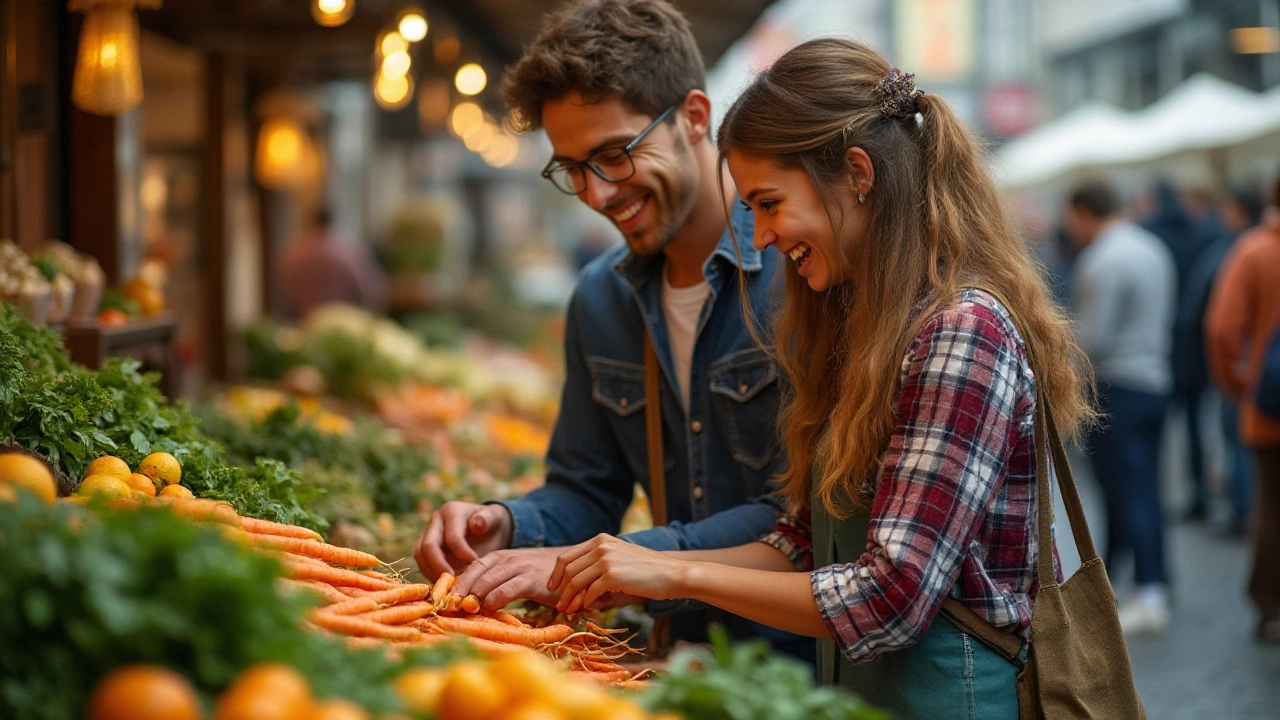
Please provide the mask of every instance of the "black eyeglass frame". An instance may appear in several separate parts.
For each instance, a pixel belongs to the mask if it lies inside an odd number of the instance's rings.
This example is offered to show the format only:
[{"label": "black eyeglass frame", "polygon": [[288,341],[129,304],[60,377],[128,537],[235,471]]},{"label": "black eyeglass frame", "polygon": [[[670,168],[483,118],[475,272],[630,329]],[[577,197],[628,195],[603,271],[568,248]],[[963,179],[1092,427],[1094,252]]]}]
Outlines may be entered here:
[{"label": "black eyeglass frame", "polygon": [[[608,147],[595,151],[584,160],[564,163],[551,160],[543,169],[539,175],[552,183],[557,189],[566,194],[577,195],[586,190],[584,167],[605,182],[616,183],[624,182],[635,175],[636,169],[631,153],[648,135],[671,115],[683,102],[682,100],[670,106],[661,113],[645,128],[638,133],[632,140],[622,147]],[[594,166],[593,161],[600,154],[622,151],[632,169],[624,178],[608,178],[601,170]],[[583,174],[583,190],[566,189],[553,179],[552,175],[561,170],[570,171],[577,170]]]}]

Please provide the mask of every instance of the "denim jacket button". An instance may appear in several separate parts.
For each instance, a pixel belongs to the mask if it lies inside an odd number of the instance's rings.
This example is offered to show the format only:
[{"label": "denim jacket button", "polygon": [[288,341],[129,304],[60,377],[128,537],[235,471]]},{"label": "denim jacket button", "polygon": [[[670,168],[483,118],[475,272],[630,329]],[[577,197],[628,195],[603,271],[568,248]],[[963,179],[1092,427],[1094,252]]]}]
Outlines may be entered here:
[{"label": "denim jacket button", "polygon": [[620,407],[625,408],[628,406],[629,402],[625,396],[619,399],[618,403]]},{"label": "denim jacket button", "polygon": [[701,500],[703,496],[704,492],[703,487],[700,485],[693,487],[693,496],[695,500]]},{"label": "denim jacket button", "polygon": [[696,434],[701,432],[703,428],[703,424],[699,421],[695,420],[689,425],[692,432]]}]

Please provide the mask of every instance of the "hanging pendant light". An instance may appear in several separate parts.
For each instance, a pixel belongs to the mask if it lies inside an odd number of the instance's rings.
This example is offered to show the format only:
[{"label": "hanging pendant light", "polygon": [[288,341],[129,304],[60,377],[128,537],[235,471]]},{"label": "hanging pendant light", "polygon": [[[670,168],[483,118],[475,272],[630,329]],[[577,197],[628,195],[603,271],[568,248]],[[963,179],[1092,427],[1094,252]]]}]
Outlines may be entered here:
[{"label": "hanging pendant light", "polygon": [[138,106],[143,99],[143,90],[139,46],[139,27],[134,7],[159,8],[160,0],[70,0],[68,10],[85,13],[80,36],[71,99],[78,108],[90,113],[107,116],[120,115]]},{"label": "hanging pendant light", "polygon": [[311,14],[316,23],[324,27],[337,27],[346,23],[353,15],[355,8],[355,0],[311,0]]}]

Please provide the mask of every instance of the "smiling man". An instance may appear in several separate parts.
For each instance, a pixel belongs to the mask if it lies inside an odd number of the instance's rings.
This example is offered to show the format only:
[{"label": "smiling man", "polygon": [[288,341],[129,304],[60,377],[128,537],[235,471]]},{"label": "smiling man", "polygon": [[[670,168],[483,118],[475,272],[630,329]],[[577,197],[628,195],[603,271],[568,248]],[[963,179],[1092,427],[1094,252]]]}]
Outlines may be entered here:
[{"label": "smiling man", "polygon": [[[560,547],[618,531],[637,482],[648,489],[650,474],[646,436],[645,337],[652,337],[658,363],[667,525],[623,536],[630,542],[657,550],[694,551],[731,547],[759,539],[772,531],[781,506],[769,482],[784,462],[777,442],[778,372],[771,358],[754,341],[744,318],[750,314],[762,335],[774,310],[776,259],[752,248],[752,216],[719,181],[704,67],[687,21],[663,0],[589,0],[570,3],[548,18],[536,39],[505,79],[504,96],[527,129],[545,129],[554,153],[541,176],[612,220],[626,241],[585,267],[568,309],[565,340],[566,378],[561,407],[547,457],[546,486],[522,498],[485,505],[449,502],[433,516],[416,549],[417,563],[429,577],[461,569],[456,592],[482,595],[486,607],[500,607],[519,597],[555,604],[547,583]],[[779,649],[812,661],[814,642],[688,603],[649,603],[650,613],[670,616],[671,638],[703,641],[709,621],[720,621],[737,637],[764,635]]]}]

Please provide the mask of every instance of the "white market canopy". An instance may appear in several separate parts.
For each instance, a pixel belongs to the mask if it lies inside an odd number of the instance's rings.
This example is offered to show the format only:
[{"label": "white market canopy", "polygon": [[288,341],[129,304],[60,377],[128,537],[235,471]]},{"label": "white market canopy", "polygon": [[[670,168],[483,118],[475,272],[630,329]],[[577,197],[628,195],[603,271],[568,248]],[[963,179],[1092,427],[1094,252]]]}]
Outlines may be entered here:
[{"label": "white market canopy", "polygon": [[996,155],[993,163],[1002,186],[1013,188],[1043,184],[1073,171],[1111,166],[1136,165],[1182,153],[1231,147],[1280,131],[1280,87],[1260,95],[1208,74],[1197,74],[1145,109],[1135,112],[1124,111],[1104,103],[1088,103],[1007,143]]}]

